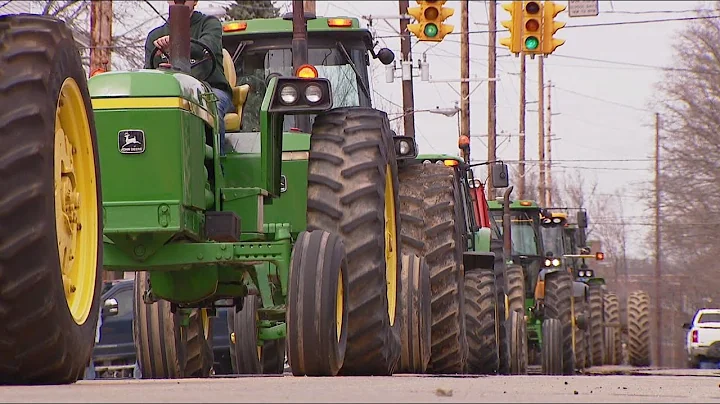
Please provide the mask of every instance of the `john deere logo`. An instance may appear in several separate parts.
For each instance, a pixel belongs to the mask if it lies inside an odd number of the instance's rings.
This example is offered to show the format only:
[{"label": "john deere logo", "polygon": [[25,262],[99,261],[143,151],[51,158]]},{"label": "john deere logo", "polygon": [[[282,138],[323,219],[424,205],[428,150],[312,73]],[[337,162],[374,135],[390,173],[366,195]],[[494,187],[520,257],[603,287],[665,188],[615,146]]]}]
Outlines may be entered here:
[{"label": "john deere logo", "polygon": [[145,152],[145,136],[143,130],[121,130],[118,134],[118,145],[120,153],[125,154],[140,154]]},{"label": "john deere logo", "polygon": [[281,179],[280,188],[281,193],[283,193],[287,191],[287,179],[285,175],[281,175]]}]

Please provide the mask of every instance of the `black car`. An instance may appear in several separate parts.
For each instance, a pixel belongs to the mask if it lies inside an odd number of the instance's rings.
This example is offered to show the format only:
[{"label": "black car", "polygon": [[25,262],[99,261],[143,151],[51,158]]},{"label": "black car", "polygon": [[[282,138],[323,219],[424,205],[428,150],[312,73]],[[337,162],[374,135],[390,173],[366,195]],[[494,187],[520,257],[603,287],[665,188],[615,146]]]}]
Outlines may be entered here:
[{"label": "black car", "polygon": [[[93,354],[96,378],[132,378],[134,374],[136,359],[133,334],[133,279],[126,279],[117,281],[107,282],[103,285],[102,302],[102,323],[100,333],[100,342],[96,344]],[[214,360],[214,374],[232,374],[229,345],[230,341],[227,322],[227,308],[218,308],[217,316],[212,318],[212,325]]]}]

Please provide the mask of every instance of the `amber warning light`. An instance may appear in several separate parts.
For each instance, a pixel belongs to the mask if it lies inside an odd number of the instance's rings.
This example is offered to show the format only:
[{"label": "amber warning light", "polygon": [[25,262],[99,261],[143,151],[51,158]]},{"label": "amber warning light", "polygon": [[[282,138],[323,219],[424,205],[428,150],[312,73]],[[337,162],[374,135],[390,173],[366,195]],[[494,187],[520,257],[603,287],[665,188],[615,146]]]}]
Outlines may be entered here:
[{"label": "amber warning light", "polygon": [[247,27],[247,22],[231,22],[224,25],[223,26],[223,32],[231,32],[244,31]]},{"label": "amber warning light", "polygon": [[296,76],[300,78],[304,78],[309,79],[316,78],[318,77],[318,73],[317,69],[313,66],[308,64],[300,66],[297,70],[296,75]]}]

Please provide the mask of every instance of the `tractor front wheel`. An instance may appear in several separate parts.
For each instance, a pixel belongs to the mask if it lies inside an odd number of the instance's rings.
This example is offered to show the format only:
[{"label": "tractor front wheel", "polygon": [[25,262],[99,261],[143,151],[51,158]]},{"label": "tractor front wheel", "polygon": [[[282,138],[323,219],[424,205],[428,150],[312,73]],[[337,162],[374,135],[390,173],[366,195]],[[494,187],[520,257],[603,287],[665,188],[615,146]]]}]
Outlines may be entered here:
[{"label": "tractor front wheel", "polygon": [[617,365],[621,360],[621,348],[620,330],[619,301],[616,293],[606,293],[604,296],[604,315],[605,319],[604,336],[604,345],[605,351],[604,360],[604,364],[609,365]]},{"label": "tractor front wheel", "polygon": [[409,255],[403,254],[400,286],[401,290],[400,311],[401,330],[400,335],[402,348],[401,353],[400,366],[397,373],[409,373],[420,374],[425,373],[430,359],[431,345],[431,322],[430,275],[429,268],[424,259],[413,254]]},{"label": "tractor front wheel", "polygon": [[148,272],[136,272],[134,284],[134,308],[133,329],[136,352],[139,368],[144,379],[169,379],[195,377],[209,377],[213,363],[211,321],[206,309],[191,309],[189,316],[189,323],[187,327],[182,326],[182,314],[179,309],[173,314],[169,301],[161,300],[151,304],[144,304],[143,296],[150,288],[150,281]]},{"label": "tractor front wheel", "polygon": [[599,366],[603,365],[604,346],[604,327],[603,290],[600,284],[591,284],[588,291],[589,309],[589,322],[588,322],[590,354],[591,361],[590,366]]},{"label": "tractor front wheel", "polygon": [[349,107],[330,110],[317,116],[312,127],[308,168],[307,230],[323,230],[339,235],[347,251],[348,307],[348,336],[345,363],[340,373],[344,375],[392,375],[400,360],[400,345],[398,311],[400,292],[398,285],[401,269],[399,241],[398,188],[397,166],[390,124],[386,113],[367,107]]},{"label": "tractor front wheel", "polygon": [[99,163],[94,117],[85,75],[71,30],[61,21],[49,17],[25,14],[0,16],[0,134],[0,286],[0,384],[59,384],[74,383],[82,376],[92,357],[100,309],[102,254],[102,217]]},{"label": "tractor front wheel", "polygon": [[486,269],[473,269],[465,273],[465,313],[468,350],[468,374],[494,374],[498,372],[499,356],[498,348],[499,344],[496,323],[497,319],[495,279],[494,271]]},{"label": "tractor front wheel", "polygon": [[244,297],[242,309],[236,312],[234,308],[229,309],[227,319],[230,338],[230,351],[234,374],[282,374],[284,369],[285,349],[285,339],[272,340],[264,341],[263,346],[259,345],[258,334],[259,330],[258,325],[258,311],[261,305],[260,297],[256,295]]},{"label": "tractor front wheel", "polygon": [[573,375],[575,371],[575,360],[573,342],[574,325],[572,308],[573,298],[573,279],[569,272],[561,271],[545,274],[545,318],[558,320],[561,327],[561,336],[562,374],[567,375]]},{"label": "tractor front wheel", "polygon": [[336,235],[323,231],[300,232],[292,252],[288,293],[287,320],[287,346],[289,362],[293,374],[297,376],[336,376],[344,362],[348,335],[348,282],[346,253],[342,240]]},{"label": "tractor front wheel", "polygon": [[[587,345],[586,340],[588,336],[587,328],[583,329],[579,327],[576,327],[575,336],[575,361],[576,369],[583,370],[586,368],[586,347]],[[574,309],[576,316],[580,315],[584,316],[587,322],[587,316],[586,303],[584,297],[575,298]]]},{"label": "tractor front wheel", "polygon": [[[503,296],[505,309],[503,325],[505,329],[505,335],[501,340],[508,353],[504,358],[501,358],[500,369],[501,374],[509,375],[526,374],[528,360],[526,327],[525,316],[525,283],[523,266],[517,265],[510,265],[505,268],[504,278],[505,282],[505,292]],[[515,316],[524,322],[513,331],[506,327],[518,320],[513,320],[513,312],[519,313]],[[517,332],[522,332],[523,337],[522,348],[517,348],[519,345],[513,341]],[[514,346],[518,349],[511,350]]]}]

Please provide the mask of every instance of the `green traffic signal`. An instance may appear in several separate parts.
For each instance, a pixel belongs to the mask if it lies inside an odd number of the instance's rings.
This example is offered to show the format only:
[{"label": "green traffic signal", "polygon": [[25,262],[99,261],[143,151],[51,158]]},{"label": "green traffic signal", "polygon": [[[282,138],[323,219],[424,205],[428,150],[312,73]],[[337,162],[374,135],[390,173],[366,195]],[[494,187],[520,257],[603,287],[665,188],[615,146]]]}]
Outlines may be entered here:
[{"label": "green traffic signal", "polygon": [[530,36],[526,38],[525,43],[525,47],[529,50],[536,50],[539,45],[539,41],[537,37],[533,36]]},{"label": "green traffic signal", "polygon": [[430,23],[425,26],[424,30],[424,34],[428,37],[435,37],[438,33],[438,28],[435,24],[431,23]]}]

